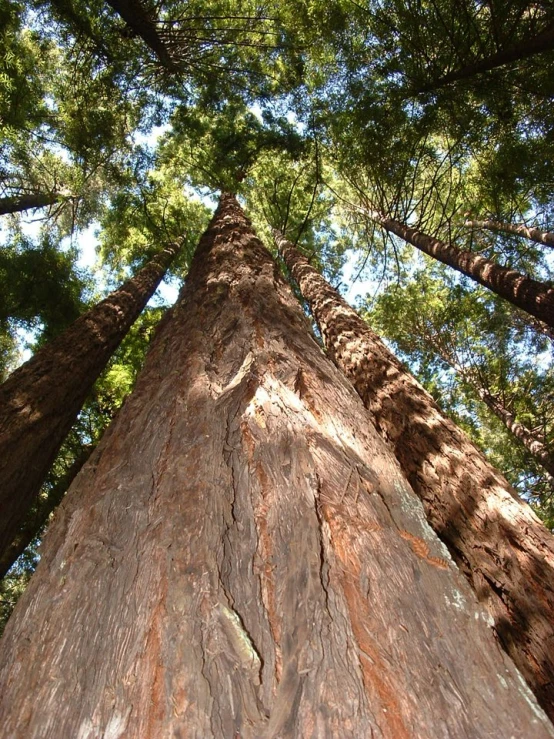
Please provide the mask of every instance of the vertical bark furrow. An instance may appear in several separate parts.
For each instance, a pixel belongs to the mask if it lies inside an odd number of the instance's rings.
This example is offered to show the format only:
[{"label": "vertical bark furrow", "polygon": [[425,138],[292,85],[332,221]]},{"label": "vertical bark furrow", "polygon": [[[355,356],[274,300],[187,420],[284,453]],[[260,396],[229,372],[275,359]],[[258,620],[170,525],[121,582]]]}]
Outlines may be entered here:
[{"label": "vertical bark furrow", "polygon": [[[553,737],[554,732],[509,660],[498,648],[481,609],[453,562],[441,570],[418,556],[402,531],[425,542],[430,556],[450,556],[425,522],[423,510],[382,441],[378,437],[357,394],[321,352],[296,301],[232,196],[226,195],[202,239],[177,307],[155,338],[135,390],[101,442],[93,460],[77,478],[49,532],[38,570],[9,623],[0,650],[0,720],[6,734],[28,738],[61,736],[98,737],[282,737],[387,737]],[[24,665],[30,680],[15,678]]]},{"label": "vertical bark furrow", "polygon": [[156,289],[181,245],[173,244],[166,247],[133,278],[79,318],[60,335],[35,353],[31,359],[14,371],[0,387],[0,505],[2,512],[0,523],[0,552],[5,552],[17,535],[52,463],[94,383]]},{"label": "vertical bark furrow", "polygon": [[[448,547],[492,617],[502,645],[515,661],[544,708],[554,717],[554,546],[551,535],[526,504],[520,502],[509,484],[486,460],[460,429],[443,415],[431,397],[404,368],[369,327],[329,284],[313,269],[293,245],[277,234],[276,240],[287,265],[309,304],[320,329],[329,354],[351,381],[367,407],[382,438],[389,444],[414,490],[423,502],[429,522]],[[441,555],[428,551],[409,531],[405,538],[416,554],[440,567]],[[355,476],[350,473],[343,493],[346,501]]]}]

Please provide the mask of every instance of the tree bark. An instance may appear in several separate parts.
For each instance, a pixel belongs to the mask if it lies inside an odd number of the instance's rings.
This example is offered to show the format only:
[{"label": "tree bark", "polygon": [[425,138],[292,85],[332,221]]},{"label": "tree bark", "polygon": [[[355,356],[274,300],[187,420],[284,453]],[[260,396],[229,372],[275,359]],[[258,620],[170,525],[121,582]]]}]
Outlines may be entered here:
[{"label": "tree bark", "polygon": [[0,554],[0,579],[2,579],[29,545],[43,530],[51,513],[56,509],[70,485],[92,452],[93,446],[84,448],[82,453],[77,457],[66,473],[48,493],[44,500],[38,500],[35,508],[31,511],[9,547]]},{"label": "tree bark", "polygon": [[546,284],[528,277],[514,270],[503,267],[477,254],[457,248],[392,219],[371,211],[364,211],[375,221],[388,231],[400,237],[429,256],[457,270],[548,325],[554,329],[554,289]]},{"label": "tree bark", "polygon": [[554,233],[542,231],[541,229],[534,227],[528,227],[523,224],[513,224],[500,222],[492,220],[473,220],[469,219],[465,221],[464,225],[472,229],[482,229],[502,233],[507,233],[522,236],[537,243],[551,247],[554,247]]},{"label": "tree bark", "polygon": [[278,245],[285,261],[311,308],[330,356],[352,382],[362,399],[382,437],[393,450],[405,475],[423,503],[429,523],[445,543],[492,617],[500,642],[522,672],[544,709],[554,718],[554,543],[551,535],[527,505],[521,502],[505,479],[497,472],[457,426],[444,416],[432,398],[391,353],[371,329],[326,281],[318,274],[289,242],[277,235]]},{"label": "tree bark", "polygon": [[78,319],[60,335],[41,349],[26,363],[14,371],[0,387],[0,507],[2,511],[0,522],[0,553],[4,553],[14,540],[40,490],[47,473],[94,383],[157,287],[180,246],[173,244],[166,247],[133,278]]},{"label": "tree bark", "polygon": [[[531,430],[516,420],[515,416],[502,404],[500,400],[491,393],[488,389],[478,386],[475,382],[470,381],[479,397],[491,411],[504,425],[525,447],[543,468],[554,478],[554,461],[545,444],[539,440]],[[467,381],[467,376],[463,376]]]},{"label": "tree bark", "polygon": [[0,198],[0,215],[4,215],[52,205],[60,201],[60,195],[55,193],[31,193],[13,197],[6,197]]},{"label": "tree bark", "polygon": [[179,65],[173,61],[170,54],[158,32],[155,22],[140,0],[107,0],[108,4],[116,11],[129,27],[133,33],[139,36],[145,43],[156,55],[160,63],[167,69],[172,72],[178,72],[182,71]]},{"label": "tree bark", "polygon": [[416,93],[432,92],[454,82],[469,79],[475,76],[492,70],[527,58],[554,49],[554,25],[546,28],[535,36],[519,43],[510,48],[504,49],[488,57],[469,64],[464,67],[452,71],[432,82],[419,88]]},{"label": "tree bark", "polygon": [[8,737],[66,737],[167,737],[385,737],[553,737],[554,731],[508,658],[498,648],[483,612],[445,549],[426,524],[420,504],[375,430],[352,387],[323,355],[307,326],[306,319],[267,251],[255,237],[235,198],[226,194],[201,241],[179,302],[159,329],[135,390],[68,492],[47,535],[40,564],[6,628],[0,655],[0,720]]}]

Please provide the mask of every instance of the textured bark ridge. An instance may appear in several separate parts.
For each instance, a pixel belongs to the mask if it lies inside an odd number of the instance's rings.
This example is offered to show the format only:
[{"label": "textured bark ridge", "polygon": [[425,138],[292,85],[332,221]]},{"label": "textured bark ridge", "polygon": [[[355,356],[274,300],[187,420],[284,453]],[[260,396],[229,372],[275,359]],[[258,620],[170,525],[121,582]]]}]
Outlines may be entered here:
[{"label": "textured bark ridge", "polygon": [[277,241],[284,258],[314,314],[329,354],[350,380],[362,398],[381,436],[393,450],[406,476],[423,503],[430,524],[445,543],[491,616],[500,642],[522,672],[544,709],[554,718],[554,542],[552,536],[527,505],[521,502],[504,478],[494,469],[460,429],[443,415],[431,397],[405,369],[361,318],[308,263],[290,243],[278,236]]},{"label": "textured bark ridge", "polygon": [[551,327],[554,328],[554,289],[546,284],[528,277],[514,270],[503,267],[484,257],[455,247],[390,218],[383,217],[375,213],[370,213],[371,217],[388,231],[398,236],[428,255],[470,277],[474,280]]},{"label": "textured bark ridge", "polygon": [[74,322],[68,329],[40,350],[27,362],[11,374],[0,387],[0,552],[4,554],[16,537],[53,461],[94,383],[155,290],[180,246],[173,244],[164,249],[133,278]]},{"label": "textured bark ridge", "polygon": [[521,236],[540,244],[554,247],[554,232],[546,232],[536,227],[529,227],[523,224],[516,224],[504,223],[492,220],[466,220],[464,225],[472,229],[481,229],[488,230],[500,233],[506,233]]},{"label": "textured bark ridge", "polygon": [[5,631],[0,654],[0,722],[7,737],[203,738],[401,737],[553,737],[554,731],[511,662],[495,643],[486,615],[445,549],[426,523],[422,508],[371,423],[358,395],[318,348],[298,305],[268,252],[256,238],[235,199],[226,195],[200,244],[180,300],[160,327],[135,390],[74,483],[48,533],[40,565]]}]

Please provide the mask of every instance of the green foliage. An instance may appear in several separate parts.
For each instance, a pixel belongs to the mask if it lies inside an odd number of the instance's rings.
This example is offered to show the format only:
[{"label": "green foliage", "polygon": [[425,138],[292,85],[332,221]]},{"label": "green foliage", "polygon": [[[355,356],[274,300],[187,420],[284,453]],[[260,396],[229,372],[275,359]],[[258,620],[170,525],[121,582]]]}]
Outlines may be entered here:
[{"label": "green foliage", "polygon": [[404,285],[391,285],[365,313],[371,324],[394,344],[435,399],[489,456],[493,464],[502,470],[523,496],[533,502],[544,519],[552,516],[554,487],[550,477],[541,464],[512,434],[480,399],[480,392],[485,391],[533,433],[534,438],[550,449],[554,449],[554,373],[551,364],[551,347],[547,338],[538,334],[504,302],[481,289],[470,288],[465,282],[452,278],[444,268],[427,264],[425,268],[415,272]]},{"label": "green foliage", "polygon": [[54,337],[80,315],[85,310],[87,291],[90,283],[74,266],[75,255],[72,250],[62,251],[58,244],[45,237],[37,245],[22,236],[0,250],[0,351],[0,376],[5,375],[14,359],[17,328],[39,333],[41,343]]},{"label": "green foliage", "polygon": [[41,39],[38,34],[23,26],[24,4],[3,0],[0,4],[0,139],[14,129],[30,129],[43,121],[48,113],[44,100],[45,90],[45,77],[48,73],[49,51],[49,44]]}]

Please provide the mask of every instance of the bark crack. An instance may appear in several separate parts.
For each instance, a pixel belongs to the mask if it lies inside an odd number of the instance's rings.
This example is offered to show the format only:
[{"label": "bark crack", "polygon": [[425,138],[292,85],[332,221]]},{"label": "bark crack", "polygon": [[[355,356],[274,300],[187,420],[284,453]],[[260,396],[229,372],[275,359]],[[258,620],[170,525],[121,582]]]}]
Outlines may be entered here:
[{"label": "bark crack", "polygon": [[322,484],[320,476],[316,472],[316,483],[314,491],[314,507],[316,518],[318,523],[319,565],[319,575],[324,594],[325,604],[325,609],[331,621],[333,621],[329,601],[329,586],[330,582],[329,571],[330,567],[326,557],[324,539],[325,535],[324,531],[325,517],[321,509],[321,502],[320,498],[322,491]]}]

